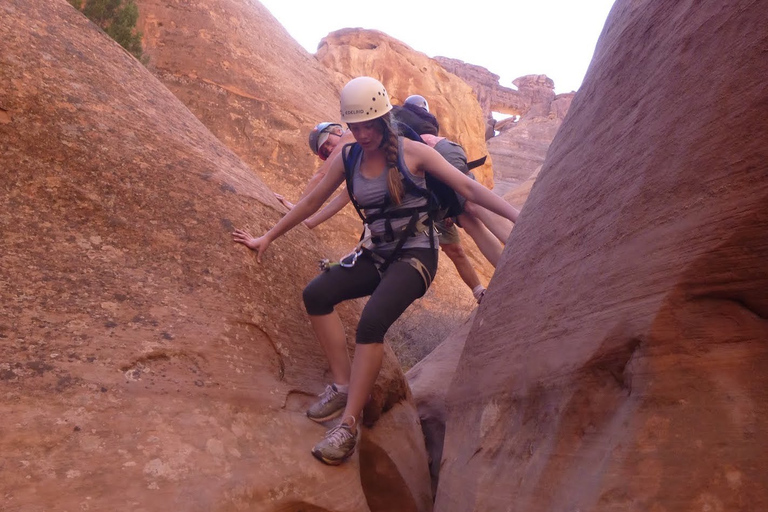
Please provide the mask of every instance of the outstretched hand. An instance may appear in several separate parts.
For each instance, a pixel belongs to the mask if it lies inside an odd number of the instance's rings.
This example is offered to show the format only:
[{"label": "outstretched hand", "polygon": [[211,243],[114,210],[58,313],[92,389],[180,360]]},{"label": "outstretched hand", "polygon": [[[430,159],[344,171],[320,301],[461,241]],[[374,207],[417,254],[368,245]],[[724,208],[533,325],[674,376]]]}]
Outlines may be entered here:
[{"label": "outstretched hand", "polygon": [[279,194],[275,193],[275,196],[279,202],[289,210],[294,209],[295,205],[289,201],[283,196]]},{"label": "outstretched hand", "polygon": [[267,248],[270,243],[270,240],[264,236],[257,238],[252,237],[249,233],[243,230],[237,229],[232,233],[233,237],[233,241],[244,245],[257,253],[257,261],[261,263],[261,256]]}]

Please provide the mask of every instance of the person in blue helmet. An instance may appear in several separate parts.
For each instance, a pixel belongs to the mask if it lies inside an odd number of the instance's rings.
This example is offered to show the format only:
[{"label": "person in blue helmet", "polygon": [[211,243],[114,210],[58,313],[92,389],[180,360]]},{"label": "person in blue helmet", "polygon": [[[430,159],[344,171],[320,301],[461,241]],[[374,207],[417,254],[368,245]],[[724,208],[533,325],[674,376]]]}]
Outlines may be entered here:
[{"label": "person in blue helmet", "polygon": [[[355,199],[364,213],[372,234],[372,245],[342,265],[334,265],[311,281],[303,291],[303,300],[314,331],[328,359],[333,380],[319,400],[308,409],[307,417],[321,423],[341,416],[340,423],[329,430],[310,452],[323,463],[334,465],[342,463],[353,454],[359,441],[361,414],[382,365],[384,336],[391,325],[412,303],[426,292],[437,269],[437,236],[429,226],[429,201],[419,191],[424,190],[427,174],[441,181],[466,198],[514,222],[519,212],[504,200],[456,169],[428,145],[400,137],[391,120],[389,96],[383,84],[372,77],[359,77],[346,84],[341,93],[341,120],[347,123],[359,146],[356,160],[346,175],[344,154],[334,157],[325,176],[313,190],[263,235],[255,238],[241,228],[233,231],[233,241],[256,251],[258,262],[272,242],[315,212],[348,177],[353,186]],[[355,358],[350,362],[344,328],[334,306],[344,301],[365,296],[370,296],[357,323]]]},{"label": "person in blue helmet", "polygon": [[422,109],[429,113],[430,111],[428,101],[423,96],[416,94],[407,97],[404,102],[404,105],[411,105]]},{"label": "person in blue helmet", "polygon": [[[332,122],[320,122],[310,132],[308,138],[308,144],[313,153],[321,159],[323,163],[317,170],[307,183],[304,190],[298,200],[301,200],[313,190],[326,174],[330,158],[335,155],[334,150],[337,146],[349,143],[354,142],[354,138],[349,131],[345,131],[341,124]],[[283,196],[279,194],[274,194],[277,198],[286,208],[291,209],[294,207],[294,203],[290,202]]]},{"label": "person in blue helmet", "polygon": [[[456,219],[448,219],[442,227],[450,232],[456,228],[452,225],[452,221],[457,221],[474,240],[481,251],[495,267],[501,254],[503,247],[510,235],[513,225],[506,220],[471,202],[462,200],[463,213]],[[424,141],[436,150],[445,158],[460,170],[474,179],[472,172],[473,165],[481,165],[485,158],[481,159],[476,162],[468,162],[463,148],[457,143],[439,135],[439,125],[436,118],[429,110],[429,104],[423,96],[417,94],[407,97],[403,106],[409,111],[404,114],[419,116],[421,122],[413,120],[409,123],[414,125]]]}]

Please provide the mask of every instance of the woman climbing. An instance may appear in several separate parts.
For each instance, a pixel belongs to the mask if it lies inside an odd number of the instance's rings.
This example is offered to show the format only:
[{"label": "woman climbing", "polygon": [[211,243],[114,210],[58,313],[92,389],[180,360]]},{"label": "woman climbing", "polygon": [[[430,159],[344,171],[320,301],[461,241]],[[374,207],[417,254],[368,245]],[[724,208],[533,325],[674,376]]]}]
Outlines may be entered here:
[{"label": "woman climbing", "polygon": [[[391,105],[385,87],[373,77],[359,77],[350,81],[341,92],[341,120],[347,123],[357,142],[358,148],[347,148],[334,158],[326,175],[316,187],[265,234],[257,238],[242,230],[234,230],[233,239],[256,252],[258,261],[271,242],[306,219],[320,207],[345,180],[345,158],[349,167],[348,183],[354,191],[353,195],[364,213],[372,235],[368,249],[358,251],[313,279],[304,290],[303,299],[314,331],[328,359],[333,380],[319,401],[309,408],[306,415],[314,421],[323,422],[341,416],[340,424],[328,431],[312,450],[313,455],[326,464],[340,464],[353,454],[359,438],[359,424],[363,408],[381,368],[385,333],[410,304],[425,293],[437,269],[437,239],[431,223],[428,199],[424,195],[427,173],[448,185],[461,195],[515,222],[518,211],[501,198],[460,172],[427,145],[397,136],[390,118]],[[358,323],[354,360],[350,362],[343,325],[333,307],[341,301],[370,296]]]}]

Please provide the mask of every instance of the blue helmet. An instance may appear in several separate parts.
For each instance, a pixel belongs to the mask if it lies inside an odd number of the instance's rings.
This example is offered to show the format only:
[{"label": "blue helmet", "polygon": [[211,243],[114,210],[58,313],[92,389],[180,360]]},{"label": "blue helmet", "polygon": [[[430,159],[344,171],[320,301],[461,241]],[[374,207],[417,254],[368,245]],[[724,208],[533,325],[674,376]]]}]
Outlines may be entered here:
[{"label": "blue helmet", "polygon": [[429,106],[427,100],[423,96],[419,95],[412,95],[405,99],[404,105],[411,104],[420,107],[429,112]]},{"label": "blue helmet", "polygon": [[314,154],[319,155],[320,147],[324,144],[328,137],[332,132],[334,127],[342,128],[341,124],[329,122],[321,122],[312,129],[309,134],[309,140],[308,138],[309,145]]}]

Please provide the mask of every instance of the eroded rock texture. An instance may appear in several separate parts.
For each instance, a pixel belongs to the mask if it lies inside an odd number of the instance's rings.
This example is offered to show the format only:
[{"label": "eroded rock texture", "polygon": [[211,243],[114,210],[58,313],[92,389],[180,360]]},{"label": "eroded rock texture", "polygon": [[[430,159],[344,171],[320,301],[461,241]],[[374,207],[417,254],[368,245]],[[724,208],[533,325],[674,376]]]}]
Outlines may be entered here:
[{"label": "eroded rock texture", "polygon": [[[230,234],[235,225],[261,232],[283,215],[270,189],[144,68],[66,2],[9,0],[0,4],[0,155],[1,241],[0,294],[0,414],[0,493],[3,510],[31,512],[57,510],[181,510],[350,511],[381,510],[382,496],[396,495],[401,510],[426,511],[432,508],[426,456],[416,413],[397,362],[389,355],[372,398],[385,413],[374,429],[365,429],[360,454],[342,468],[327,468],[313,459],[308,452],[326,429],[304,418],[304,409],[327,381],[325,358],[314,340],[300,302],[301,287],[315,274],[315,261],[323,255],[322,243],[302,227],[275,242],[261,266],[244,247],[233,245]],[[361,305],[351,302],[340,309],[347,324],[353,326]],[[292,163],[276,158],[272,164],[287,172]],[[217,84],[210,93],[225,96]]]},{"label": "eroded rock texture", "polygon": [[469,335],[447,402],[448,422],[436,511],[669,511],[696,510],[751,511],[768,509],[768,260],[768,83],[768,13],[761,2],[733,0],[709,5],[619,0],[610,14],[586,78],[556,138]]},{"label": "eroded rock texture", "polygon": [[285,30],[261,3],[230,0],[179,2],[139,0],[140,28],[144,36],[145,51],[149,59],[147,66],[203,123],[215,135],[246,162],[272,190],[296,199],[317,166],[318,160],[308,149],[307,134],[317,122],[338,120],[338,95],[340,89],[321,65],[289,36]]},{"label": "eroded rock texture", "polygon": [[430,474],[434,493],[436,493],[442,459],[447,417],[445,398],[453,378],[471,326],[476,314],[476,309],[474,314],[426,357],[407,372],[407,377],[419,415],[429,457]]}]

